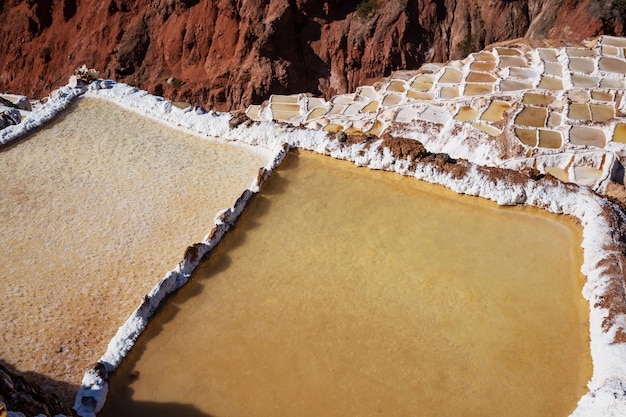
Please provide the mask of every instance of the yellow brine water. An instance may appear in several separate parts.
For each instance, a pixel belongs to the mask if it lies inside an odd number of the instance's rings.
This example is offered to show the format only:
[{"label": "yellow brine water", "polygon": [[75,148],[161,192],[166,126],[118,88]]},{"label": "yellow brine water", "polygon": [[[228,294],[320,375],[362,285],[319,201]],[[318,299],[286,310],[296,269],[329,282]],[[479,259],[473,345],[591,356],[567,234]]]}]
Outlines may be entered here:
[{"label": "yellow brine water", "polygon": [[235,227],[199,267],[186,287],[169,299],[111,379],[109,397],[102,416],[360,416],[567,416],[573,411],[591,375],[587,305],[581,295],[581,228],[572,219],[529,208],[502,207],[478,198],[456,195],[448,190],[396,174],[359,168],[349,163],[301,151],[292,153],[250,204]]}]

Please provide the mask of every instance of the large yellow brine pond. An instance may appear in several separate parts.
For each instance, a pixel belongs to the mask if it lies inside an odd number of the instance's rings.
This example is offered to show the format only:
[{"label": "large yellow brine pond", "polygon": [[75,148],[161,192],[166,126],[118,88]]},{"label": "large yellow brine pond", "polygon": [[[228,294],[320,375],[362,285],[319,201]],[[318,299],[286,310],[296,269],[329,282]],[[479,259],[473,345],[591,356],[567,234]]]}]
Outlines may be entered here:
[{"label": "large yellow brine pond", "polygon": [[300,151],[292,153],[253,200],[236,226],[195,272],[190,283],[168,301],[110,381],[109,399],[101,415],[166,416],[458,416],[568,416],[575,408],[591,375],[587,305],[581,295],[581,228],[570,219],[527,208],[505,208],[477,198],[456,195],[447,190],[395,174],[372,171],[344,162]]},{"label": "large yellow brine pond", "polygon": [[62,395],[65,401],[71,404],[86,367],[99,359],[117,330],[159,280],[181,260],[188,245],[201,241],[212,226],[216,212],[232,205],[269,159],[256,151],[206,140],[168,128],[162,124],[136,115],[104,101],[81,99],[51,124],[14,144],[0,148],[0,225],[0,293],[2,297],[0,320],[0,358]]}]

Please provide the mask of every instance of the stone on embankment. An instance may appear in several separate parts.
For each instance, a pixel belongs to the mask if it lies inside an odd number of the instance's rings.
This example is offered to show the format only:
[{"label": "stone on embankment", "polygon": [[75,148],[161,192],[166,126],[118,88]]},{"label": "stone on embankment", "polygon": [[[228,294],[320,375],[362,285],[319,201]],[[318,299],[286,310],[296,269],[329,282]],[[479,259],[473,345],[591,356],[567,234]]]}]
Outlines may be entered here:
[{"label": "stone on embankment", "polygon": [[3,129],[11,125],[18,125],[21,121],[21,113],[15,108],[6,107],[0,106],[0,129]]}]

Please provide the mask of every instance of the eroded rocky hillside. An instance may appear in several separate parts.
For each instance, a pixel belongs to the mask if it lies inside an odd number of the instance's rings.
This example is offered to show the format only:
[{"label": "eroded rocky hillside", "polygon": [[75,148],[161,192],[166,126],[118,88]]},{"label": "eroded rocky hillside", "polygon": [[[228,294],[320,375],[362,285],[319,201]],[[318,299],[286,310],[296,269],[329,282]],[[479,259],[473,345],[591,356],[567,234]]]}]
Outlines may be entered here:
[{"label": "eroded rocky hillside", "polygon": [[436,0],[245,0],[111,0],[96,2],[81,0],[0,0],[0,91],[10,91],[34,97],[47,95],[50,90],[64,84],[74,69],[84,64],[100,71],[101,76],[128,83],[174,100],[183,100],[221,110],[235,110],[266,99],[269,94],[307,91],[327,97],[354,89],[401,68],[415,68],[424,63],[458,58],[493,42],[527,36],[533,38],[559,38],[574,42],[598,34],[624,34],[626,2],[622,0]]}]

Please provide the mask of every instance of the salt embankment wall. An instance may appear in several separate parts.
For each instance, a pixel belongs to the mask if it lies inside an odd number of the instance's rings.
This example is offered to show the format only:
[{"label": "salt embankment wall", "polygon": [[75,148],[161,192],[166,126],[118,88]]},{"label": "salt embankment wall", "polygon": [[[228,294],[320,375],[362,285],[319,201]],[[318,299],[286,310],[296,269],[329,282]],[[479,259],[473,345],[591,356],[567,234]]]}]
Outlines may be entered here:
[{"label": "salt embankment wall", "polygon": [[44,125],[55,117],[72,103],[72,101],[85,92],[80,88],[76,88],[66,85],[53,92],[46,103],[39,107],[34,112],[30,112],[27,117],[22,120],[22,122],[16,125],[12,125],[0,130],[0,145],[5,145],[25,135],[35,129]]},{"label": "salt embankment wall", "polygon": [[[213,248],[236,220],[248,201],[280,163],[290,147],[307,149],[336,158],[352,161],[359,166],[390,171],[447,187],[458,193],[483,197],[504,205],[526,204],[558,214],[570,215],[579,219],[583,227],[582,247],[584,252],[582,271],[588,279],[582,291],[590,306],[590,332],[593,375],[588,384],[589,393],[582,397],[572,416],[626,416],[626,304],[624,296],[624,230],[626,219],[620,209],[587,188],[559,182],[550,177],[486,167],[463,160],[452,160],[447,155],[431,154],[416,141],[390,137],[354,143],[342,136],[269,122],[247,122],[236,124],[236,116],[211,112],[205,113],[189,108],[184,110],[176,108],[168,101],[126,85],[99,80],[89,85],[86,96],[110,100],[128,109],[165,122],[175,127],[246,144],[266,147],[276,152],[273,161],[260,170],[258,177],[233,206],[219,213],[210,232],[202,242],[190,246],[178,267],[172,271],[145,297],[143,302],[121,328],[96,366],[86,372],[74,407],[80,416],[93,416],[103,406],[107,391],[107,374],[116,368],[165,297],[185,283],[201,258]],[[84,92],[64,87],[45,105],[68,102]],[[0,136],[5,144],[12,138],[9,132]],[[32,121],[30,126],[38,126],[37,121]]]}]

